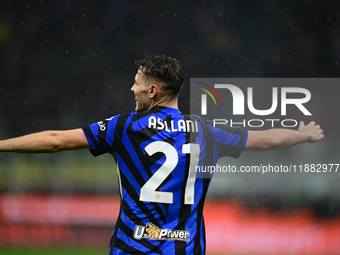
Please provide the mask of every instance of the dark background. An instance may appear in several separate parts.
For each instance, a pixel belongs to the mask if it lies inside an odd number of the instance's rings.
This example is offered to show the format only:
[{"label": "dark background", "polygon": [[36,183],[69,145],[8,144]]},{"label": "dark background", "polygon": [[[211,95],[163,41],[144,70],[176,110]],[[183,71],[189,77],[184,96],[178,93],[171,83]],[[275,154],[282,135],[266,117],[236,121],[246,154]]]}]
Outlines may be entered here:
[{"label": "dark background", "polygon": [[189,105],[187,101],[189,77],[339,77],[340,36],[339,1],[263,1],[200,1],[1,1],[0,10],[0,94],[1,137],[8,137],[39,130],[69,128],[84,125],[121,112],[134,110],[134,95],[130,92],[135,72],[134,60],[142,58],[146,52],[171,55],[181,61],[186,78],[180,106],[183,112],[189,112]]}]

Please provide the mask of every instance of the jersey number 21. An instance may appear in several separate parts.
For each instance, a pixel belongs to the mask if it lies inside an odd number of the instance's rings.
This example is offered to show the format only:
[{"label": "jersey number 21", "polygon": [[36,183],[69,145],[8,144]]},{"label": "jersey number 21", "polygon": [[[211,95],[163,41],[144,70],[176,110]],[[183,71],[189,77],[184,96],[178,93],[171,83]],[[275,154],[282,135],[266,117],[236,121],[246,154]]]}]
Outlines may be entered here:
[{"label": "jersey number 21", "polygon": [[[178,154],[175,148],[170,144],[166,142],[162,141],[155,141],[146,146],[145,149],[149,156],[159,152],[163,153],[166,157],[164,164],[159,168],[143,186],[140,191],[140,201],[154,202],[159,203],[166,203],[173,204],[173,192],[155,191],[171,173],[174,170],[178,163]],[[196,178],[196,174],[195,170],[197,165],[198,165],[199,159],[200,148],[199,144],[187,143],[189,144],[183,144],[182,149],[182,154],[190,154],[190,160],[189,173],[186,182],[184,197],[184,204],[194,204],[194,190]]]}]

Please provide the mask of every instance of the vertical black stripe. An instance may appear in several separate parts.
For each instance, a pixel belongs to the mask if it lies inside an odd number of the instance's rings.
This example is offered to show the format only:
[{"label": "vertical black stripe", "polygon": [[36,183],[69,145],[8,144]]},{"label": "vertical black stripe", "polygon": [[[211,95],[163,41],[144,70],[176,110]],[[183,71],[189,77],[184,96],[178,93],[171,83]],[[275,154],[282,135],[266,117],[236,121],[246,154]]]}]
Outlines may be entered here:
[{"label": "vertical black stripe", "polygon": [[[184,204],[184,201],[185,197],[184,197],[186,185],[185,184],[187,179],[189,175],[189,171],[190,159],[191,154],[186,154],[185,174],[184,181],[184,185],[182,185],[181,196],[181,200],[179,213],[178,224],[178,228],[176,229],[185,230],[185,224],[188,217],[190,216],[191,212],[191,205]],[[175,254],[178,255],[186,255],[186,242],[180,241],[175,241]],[[186,132],[186,138],[185,136],[186,142],[184,143],[189,143],[190,141],[190,132]]]},{"label": "vertical black stripe", "polygon": [[[198,210],[196,223],[197,229],[197,235],[195,236],[194,243],[195,243],[194,254],[201,254],[202,252],[201,239],[203,239],[204,251],[204,255],[206,251],[206,245],[205,234],[203,231],[203,235],[201,238],[201,228],[202,226],[204,230],[205,229],[204,224],[204,220],[202,223],[203,215],[203,209],[206,196],[209,183],[209,179],[203,179],[203,193],[199,203],[197,207],[197,212]],[[203,227],[202,225],[203,223]]]},{"label": "vertical black stripe", "polygon": [[[201,239],[203,239],[204,243],[203,242],[204,248],[204,253],[205,255],[206,246],[205,233],[201,238],[201,227],[205,228],[204,227],[203,214],[203,209],[206,196],[210,180],[211,177],[209,172],[205,173],[204,172],[202,183],[203,181],[203,193],[197,207],[197,217],[196,222],[197,230],[197,234],[194,239],[195,246],[194,253],[195,254],[201,254],[202,250],[201,243]],[[204,133],[204,137],[206,142],[206,146],[205,150],[206,154],[204,161],[204,165],[207,166],[211,166],[213,163],[214,147],[214,143],[212,134],[209,129],[205,123],[200,117],[196,116],[195,116],[200,123]]]}]

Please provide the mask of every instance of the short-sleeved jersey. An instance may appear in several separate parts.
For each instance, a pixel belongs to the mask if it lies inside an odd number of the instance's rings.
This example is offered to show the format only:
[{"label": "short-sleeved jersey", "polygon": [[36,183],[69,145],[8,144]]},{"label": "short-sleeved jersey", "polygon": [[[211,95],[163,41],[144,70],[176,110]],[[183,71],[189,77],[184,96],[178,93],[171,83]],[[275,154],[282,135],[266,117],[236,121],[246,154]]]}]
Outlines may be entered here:
[{"label": "short-sleeved jersey", "polygon": [[245,146],[248,134],[246,130],[225,125],[218,125],[214,127],[212,123],[196,116],[190,115],[184,115],[177,109],[157,106],[145,112],[124,114],[118,115],[83,128],[85,134],[91,147],[90,151],[95,157],[104,153],[111,153],[116,159],[121,199],[121,206],[119,215],[112,235],[109,254],[205,254],[206,247],[203,214],[203,207],[210,181],[212,176],[207,171],[197,171],[197,166],[214,166],[220,157],[225,156],[238,157]]}]

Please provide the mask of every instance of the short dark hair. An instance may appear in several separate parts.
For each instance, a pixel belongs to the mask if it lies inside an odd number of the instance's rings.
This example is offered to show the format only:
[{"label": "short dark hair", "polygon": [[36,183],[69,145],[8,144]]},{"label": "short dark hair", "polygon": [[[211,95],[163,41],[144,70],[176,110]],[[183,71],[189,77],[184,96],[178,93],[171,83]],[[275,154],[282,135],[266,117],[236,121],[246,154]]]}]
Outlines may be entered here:
[{"label": "short dark hair", "polygon": [[178,95],[183,85],[184,80],[184,76],[179,62],[177,59],[162,55],[146,54],[144,59],[137,60],[136,64],[141,70],[144,74],[147,80],[154,82],[160,82],[164,90],[165,94],[171,97],[174,97]]}]

